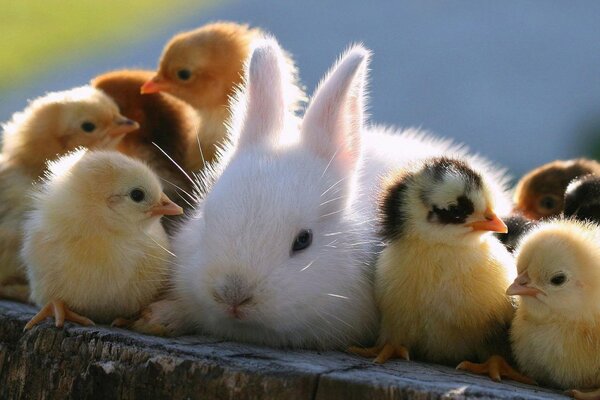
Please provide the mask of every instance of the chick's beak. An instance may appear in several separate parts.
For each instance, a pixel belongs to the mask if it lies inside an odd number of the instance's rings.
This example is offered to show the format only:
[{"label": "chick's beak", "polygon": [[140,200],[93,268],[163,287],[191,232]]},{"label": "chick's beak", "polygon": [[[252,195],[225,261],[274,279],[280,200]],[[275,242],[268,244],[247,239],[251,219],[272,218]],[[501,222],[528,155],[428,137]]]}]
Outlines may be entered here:
[{"label": "chick's beak", "polygon": [[183,209],[171,200],[163,193],[162,194],[158,204],[154,205],[149,211],[150,216],[171,215],[179,215],[183,214]]},{"label": "chick's beak", "polygon": [[163,79],[158,76],[156,76],[146,82],[141,86],[140,91],[141,94],[150,94],[157,93],[163,91],[168,88],[168,83]]},{"label": "chick's beak", "polygon": [[139,124],[135,121],[124,117],[120,117],[114,124],[110,129],[108,133],[111,136],[115,137],[129,133],[139,129]]},{"label": "chick's beak", "polygon": [[466,224],[466,226],[471,227],[473,231],[487,231],[503,233],[507,233],[508,229],[505,223],[489,208],[485,210],[484,215],[483,214],[484,219],[476,221]]},{"label": "chick's beak", "polygon": [[536,288],[529,286],[530,282],[530,278],[527,272],[525,272],[519,275],[518,275],[514,282],[509,286],[506,292],[507,296],[508,295],[530,296],[535,297],[539,294],[543,294],[543,292]]}]

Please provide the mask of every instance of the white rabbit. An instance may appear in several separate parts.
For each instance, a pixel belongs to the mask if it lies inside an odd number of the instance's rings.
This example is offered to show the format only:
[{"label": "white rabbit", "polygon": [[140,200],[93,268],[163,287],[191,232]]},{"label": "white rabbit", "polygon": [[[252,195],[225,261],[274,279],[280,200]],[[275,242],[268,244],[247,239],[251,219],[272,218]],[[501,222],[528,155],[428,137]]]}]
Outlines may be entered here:
[{"label": "white rabbit", "polygon": [[[246,85],[235,102],[230,134],[236,139],[213,180],[206,177],[200,183],[211,187],[198,205],[196,214],[184,223],[174,241],[174,251],[178,257],[173,296],[177,300],[157,311],[177,330],[184,320],[190,329],[230,339],[271,345],[323,349],[344,348],[351,344],[373,340],[377,332],[378,316],[372,293],[372,265],[381,245],[377,238],[376,211],[381,177],[409,161],[432,155],[466,154],[460,147],[411,131],[399,134],[391,130],[363,127],[366,77],[369,51],[358,44],[346,53],[319,86],[301,124],[288,123],[288,86],[292,80],[279,47],[274,39],[266,39],[257,46],[250,59]],[[287,135],[298,139],[292,143],[282,138]]]}]

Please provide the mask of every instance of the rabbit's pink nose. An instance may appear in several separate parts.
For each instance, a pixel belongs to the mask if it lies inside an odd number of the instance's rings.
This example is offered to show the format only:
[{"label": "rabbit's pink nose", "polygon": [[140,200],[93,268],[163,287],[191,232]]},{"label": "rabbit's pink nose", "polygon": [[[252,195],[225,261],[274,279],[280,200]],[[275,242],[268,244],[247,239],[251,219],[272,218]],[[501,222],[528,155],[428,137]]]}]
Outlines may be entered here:
[{"label": "rabbit's pink nose", "polygon": [[230,317],[237,319],[242,319],[244,315],[243,310],[244,307],[252,302],[252,297],[248,297],[239,302],[228,303],[227,312]]}]

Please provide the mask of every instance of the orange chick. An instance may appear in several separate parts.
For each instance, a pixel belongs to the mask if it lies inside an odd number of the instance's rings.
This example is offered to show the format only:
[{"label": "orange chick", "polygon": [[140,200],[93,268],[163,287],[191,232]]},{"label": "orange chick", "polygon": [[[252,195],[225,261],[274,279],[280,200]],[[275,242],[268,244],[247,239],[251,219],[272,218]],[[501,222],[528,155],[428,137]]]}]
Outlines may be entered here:
[{"label": "orange chick", "polygon": [[29,291],[21,259],[18,254],[22,241],[22,221],[30,205],[29,191],[32,185],[42,174],[48,161],[59,157],[80,146],[91,148],[114,148],[124,136],[138,128],[138,124],[120,114],[117,106],[110,98],[100,91],[89,86],[84,86],[71,90],[49,93],[32,101],[23,111],[15,113],[11,119],[2,126],[3,134],[2,151],[0,157],[0,298],[9,298],[21,301],[27,301]]},{"label": "orange chick", "polygon": [[[225,123],[230,117],[228,106],[230,96],[234,94],[236,87],[242,83],[245,62],[250,54],[254,40],[263,36],[263,32],[259,29],[231,22],[216,22],[188,32],[181,33],[173,37],[166,45],[159,62],[159,68],[155,76],[144,84],[141,90],[143,94],[166,92],[190,104],[197,112],[202,120],[198,133],[199,140],[203,145],[204,157],[208,162],[215,158],[216,145],[223,142],[227,132]],[[297,85],[292,85],[299,93],[289,93],[299,100],[293,103],[294,108],[298,107],[299,101],[303,99],[303,94]],[[202,156],[191,154],[192,162],[199,170],[202,166]],[[296,69],[290,57],[285,55],[295,77]]]},{"label": "orange chick", "polygon": [[527,217],[535,220],[559,215],[564,210],[564,197],[567,187],[572,180],[578,177],[589,174],[600,174],[600,163],[592,160],[582,158],[571,160],[557,160],[541,166],[526,174],[517,184],[514,197],[515,207]]}]

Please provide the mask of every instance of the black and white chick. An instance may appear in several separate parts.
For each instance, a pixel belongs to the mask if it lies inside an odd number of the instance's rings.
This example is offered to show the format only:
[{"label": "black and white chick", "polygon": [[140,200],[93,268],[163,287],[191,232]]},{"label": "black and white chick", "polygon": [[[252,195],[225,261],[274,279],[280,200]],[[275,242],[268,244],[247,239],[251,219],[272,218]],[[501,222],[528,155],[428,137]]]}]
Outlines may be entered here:
[{"label": "black and white chick", "polygon": [[519,213],[514,213],[506,217],[502,218],[507,227],[508,231],[507,233],[496,233],[494,234],[504,245],[512,254],[518,246],[521,239],[532,229],[537,226],[538,222],[530,219]]},{"label": "black and white chick", "polygon": [[460,369],[486,374],[498,381],[502,376],[525,382],[531,382],[511,368],[504,358],[509,356],[508,329],[514,310],[510,299],[505,292],[515,271],[514,259],[501,243],[489,232],[506,232],[507,227],[498,216],[498,210],[509,202],[507,194],[498,182],[461,159],[441,157],[427,160],[392,177],[385,190],[380,205],[382,235],[387,244],[377,262],[375,276],[375,295],[381,314],[381,330],[377,346],[369,349],[351,348],[351,352],[367,356],[376,356],[375,362],[381,363],[392,357],[407,358],[456,366],[460,361],[486,362],[482,364],[461,363]]},{"label": "black and white chick", "polygon": [[597,223],[600,223],[600,176],[590,174],[573,180],[569,185],[565,193],[565,200],[564,217],[573,218],[579,220],[585,220]]}]

